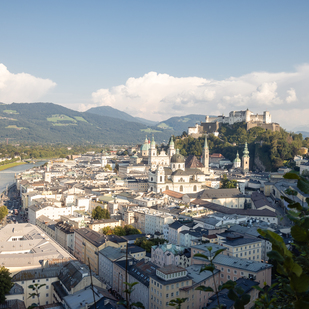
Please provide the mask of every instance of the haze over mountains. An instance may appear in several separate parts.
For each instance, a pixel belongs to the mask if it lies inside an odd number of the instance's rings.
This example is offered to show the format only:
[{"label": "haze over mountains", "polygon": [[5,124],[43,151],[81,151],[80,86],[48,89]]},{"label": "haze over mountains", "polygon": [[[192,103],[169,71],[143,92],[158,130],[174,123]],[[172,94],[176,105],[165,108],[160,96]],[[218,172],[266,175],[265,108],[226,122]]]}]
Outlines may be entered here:
[{"label": "haze over mountains", "polygon": [[158,123],[148,120],[134,117],[121,111],[112,108],[108,106],[93,108],[85,112],[80,112],[72,110],[62,106],[51,103],[13,103],[0,105],[0,142],[3,142],[6,138],[13,139],[9,142],[67,143],[86,143],[119,144],[142,143],[146,135],[151,136],[153,133],[157,142],[167,142],[171,135],[178,135],[187,130],[188,126],[194,125],[205,118],[203,115],[191,115],[180,117],[175,117],[168,119],[164,122]]}]

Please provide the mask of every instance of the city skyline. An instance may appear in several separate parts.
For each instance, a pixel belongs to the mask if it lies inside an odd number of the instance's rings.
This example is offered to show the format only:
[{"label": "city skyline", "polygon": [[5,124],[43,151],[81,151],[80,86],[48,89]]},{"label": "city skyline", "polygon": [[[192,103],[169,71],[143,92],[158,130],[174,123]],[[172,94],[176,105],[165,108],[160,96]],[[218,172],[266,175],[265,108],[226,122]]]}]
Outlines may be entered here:
[{"label": "city skyline", "polygon": [[254,112],[268,110],[272,113],[274,121],[291,130],[297,127],[308,126],[306,121],[309,111],[307,104],[309,93],[305,86],[309,79],[308,42],[306,38],[308,2],[302,1],[291,2],[283,1],[248,3],[243,1],[214,3],[201,1],[187,2],[182,1],[152,2],[133,1],[129,3],[123,1],[115,2],[95,1],[91,3],[73,2],[62,3],[58,1],[51,3],[17,1],[19,5],[7,2],[0,3],[1,11],[5,12],[0,22],[3,45],[0,52],[0,102],[51,102],[82,111],[94,106],[109,105],[133,115],[153,120],[163,120],[173,116],[191,114],[226,114],[231,110],[243,110],[248,108]]}]

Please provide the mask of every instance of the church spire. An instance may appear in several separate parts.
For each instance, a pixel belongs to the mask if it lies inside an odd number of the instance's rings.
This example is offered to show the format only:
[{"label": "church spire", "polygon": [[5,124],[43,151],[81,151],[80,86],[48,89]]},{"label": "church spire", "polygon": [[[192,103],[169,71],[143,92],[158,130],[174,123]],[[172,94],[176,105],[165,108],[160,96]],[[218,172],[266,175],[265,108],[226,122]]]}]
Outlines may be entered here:
[{"label": "church spire", "polygon": [[205,136],[204,149],[208,149],[207,136],[206,134]]}]

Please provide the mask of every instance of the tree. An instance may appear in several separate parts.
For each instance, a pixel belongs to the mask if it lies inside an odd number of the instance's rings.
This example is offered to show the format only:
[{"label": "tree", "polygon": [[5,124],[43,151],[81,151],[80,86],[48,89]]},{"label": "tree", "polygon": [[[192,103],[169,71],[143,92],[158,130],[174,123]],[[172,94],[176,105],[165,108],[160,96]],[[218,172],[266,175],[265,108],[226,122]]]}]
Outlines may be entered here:
[{"label": "tree", "polygon": [[176,309],[181,309],[181,304],[185,302],[188,298],[175,298],[177,299],[172,299],[169,303],[168,305],[171,306],[178,308]]},{"label": "tree", "polygon": [[112,168],[110,164],[106,164],[105,167],[105,169],[110,170],[112,170]]},{"label": "tree", "polygon": [[12,278],[11,278],[9,270],[3,266],[1,266],[0,269],[0,304],[5,302],[5,295],[8,294],[12,287],[13,287]]},{"label": "tree", "polygon": [[40,285],[36,283],[37,284],[29,285],[28,288],[33,290],[35,292],[29,293],[29,297],[27,298],[37,297],[37,301],[39,302],[32,304],[32,306],[40,306],[40,295],[39,291],[41,287],[46,286],[46,284],[42,284]]},{"label": "tree", "polygon": [[112,235],[113,233],[113,229],[109,226],[107,226],[102,229],[103,234],[108,235]]},{"label": "tree", "polygon": [[223,176],[223,177],[220,182],[221,182],[221,188],[236,188],[237,186],[237,181],[235,180],[229,180],[226,175],[225,173]]},{"label": "tree", "polygon": [[135,228],[131,225],[125,225],[124,228],[126,235],[131,235],[142,234],[140,230],[136,228]]},{"label": "tree", "polygon": [[135,289],[134,286],[138,284],[138,282],[128,283],[129,282],[124,282],[124,283],[127,287],[124,291],[126,294],[126,299],[128,300],[123,300],[117,303],[117,304],[126,306],[127,309],[131,309],[133,307],[145,309],[144,305],[140,302],[131,303],[130,297],[132,293]]},{"label": "tree", "polygon": [[116,226],[113,231],[113,234],[119,236],[126,236],[126,234],[125,229],[119,226]]},{"label": "tree", "polygon": [[106,219],[110,219],[110,215],[107,209],[103,209],[102,207],[98,206],[92,211],[92,218],[97,220]]},{"label": "tree", "polygon": [[8,214],[8,210],[6,206],[0,206],[0,223]]}]

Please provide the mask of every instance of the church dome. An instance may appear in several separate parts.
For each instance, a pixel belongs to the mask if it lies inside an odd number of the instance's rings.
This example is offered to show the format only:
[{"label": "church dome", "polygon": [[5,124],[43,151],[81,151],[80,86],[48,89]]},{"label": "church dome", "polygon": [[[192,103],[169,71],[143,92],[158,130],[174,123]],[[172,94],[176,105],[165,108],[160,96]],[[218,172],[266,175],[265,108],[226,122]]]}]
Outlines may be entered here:
[{"label": "church dome", "polygon": [[184,161],[184,156],[180,155],[182,154],[177,153],[175,154],[171,157],[171,161],[169,162],[174,163],[184,163],[185,159]]}]

